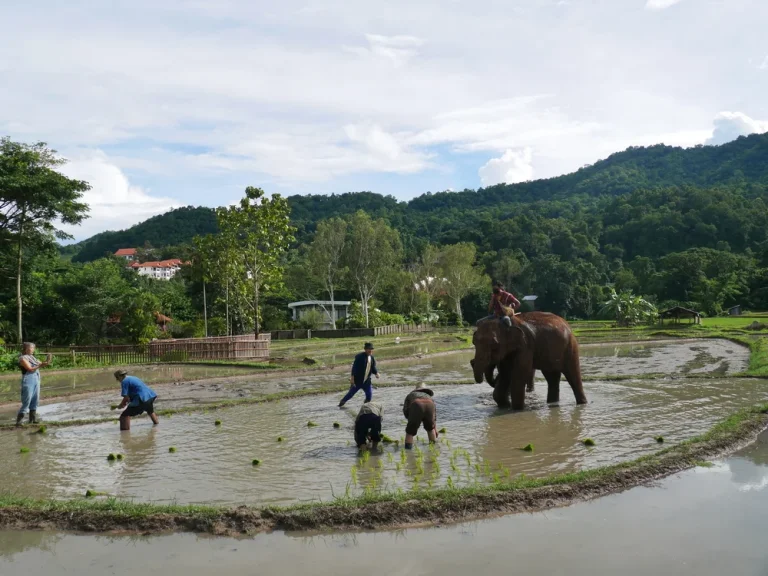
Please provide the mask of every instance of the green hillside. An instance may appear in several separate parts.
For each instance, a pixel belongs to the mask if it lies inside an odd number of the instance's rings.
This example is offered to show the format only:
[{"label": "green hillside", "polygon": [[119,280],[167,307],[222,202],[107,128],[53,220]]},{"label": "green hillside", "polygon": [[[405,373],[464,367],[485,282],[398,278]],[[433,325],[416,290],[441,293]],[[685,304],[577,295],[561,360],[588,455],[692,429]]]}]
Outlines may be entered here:
[{"label": "green hillside", "polygon": [[[585,212],[643,206],[656,210],[658,201],[670,202],[670,194],[684,212],[697,209],[690,202],[718,202],[692,190],[719,187],[719,203],[734,201],[725,189],[736,192],[747,201],[763,196],[768,182],[768,135],[753,135],[719,146],[702,146],[686,149],[662,145],[630,148],[573,173],[549,179],[456,192],[426,193],[408,202],[398,202],[394,197],[368,192],[356,192],[328,195],[291,196],[292,221],[299,228],[298,241],[308,241],[318,221],[334,216],[350,214],[361,209],[376,217],[384,217],[405,236],[407,245],[418,245],[421,240],[449,243],[465,240],[474,241],[488,250],[498,243],[476,230],[521,215],[571,218],[578,214],[586,218]],[[141,247],[148,243],[155,247],[186,244],[196,235],[217,231],[213,209],[185,207],[157,216],[125,230],[101,233],[68,249],[75,262],[91,261],[122,247]],[[712,236],[700,232],[684,238],[685,245],[711,244]],[[735,223],[721,214],[708,219],[706,225],[717,226]],[[741,249],[751,243],[741,235],[724,240]],[[633,195],[637,190],[684,187],[661,195],[646,192]],[[615,226],[622,217],[613,215],[604,223]],[[611,235],[612,244],[625,240]],[[626,196],[627,200],[612,200],[617,196]],[[638,251],[632,246],[627,254],[634,254]],[[644,225],[651,225],[653,221],[646,218]],[[680,227],[672,225],[676,235]]]}]

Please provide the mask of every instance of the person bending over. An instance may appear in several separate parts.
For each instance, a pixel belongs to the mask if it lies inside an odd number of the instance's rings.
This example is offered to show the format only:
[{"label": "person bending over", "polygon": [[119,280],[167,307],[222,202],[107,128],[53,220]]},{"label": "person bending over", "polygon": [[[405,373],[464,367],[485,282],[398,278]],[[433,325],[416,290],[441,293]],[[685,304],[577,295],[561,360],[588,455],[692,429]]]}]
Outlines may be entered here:
[{"label": "person bending over", "polygon": [[372,441],[371,449],[376,450],[381,439],[381,433],[383,409],[381,404],[374,402],[365,402],[360,409],[356,418],[355,425],[355,440],[358,450],[362,450],[367,444],[368,440]]},{"label": "person bending over", "polygon": [[156,393],[137,377],[128,375],[125,370],[117,370],[114,374],[115,378],[121,385],[121,394],[123,398],[121,403],[118,407],[119,410],[127,407],[122,413],[120,417],[120,430],[130,430],[131,418],[146,412],[155,426],[159,424],[159,419],[154,411],[153,403],[157,397]]},{"label": "person bending over", "polygon": [[410,449],[413,447],[414,437],[417,433],[420,426],[423,426],[428,436],[430,442],[436,442],[438,435],[436,428],[436,407],[433,398],[434,392],[422,383],[418,385],[416,389],[411,392],[406,396],[403,407],[403,413],[408,422],[406,427],[405,444],[405,449]]}]

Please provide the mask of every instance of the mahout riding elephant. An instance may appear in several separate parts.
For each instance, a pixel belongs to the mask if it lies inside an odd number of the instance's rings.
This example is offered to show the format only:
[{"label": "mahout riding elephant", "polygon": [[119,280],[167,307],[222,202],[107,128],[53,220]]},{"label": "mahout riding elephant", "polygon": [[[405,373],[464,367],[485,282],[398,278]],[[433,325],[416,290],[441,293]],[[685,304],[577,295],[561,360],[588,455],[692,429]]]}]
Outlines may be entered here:
[{"label": "mahout riding elephant", "polygon": [[[526,389],[532,390],[535,369],[541,370],[548,384],[547,402],[559,402],[560,379],[563,374],[573,390],[577,404],[586,404],[587,400],[583,390],[580,367],[578,343],[568,323],[562,318],[554,314],[542,312],[529,312],[510,317],[511,326],[495,318],[481,320],[473,337],[475,356],[471,362],[476,382],[481,383],[485,377],[494,387],[493,397],[499,407],[523,409]],[[498,375],[493,379],[494,368],[498,368]]]}]

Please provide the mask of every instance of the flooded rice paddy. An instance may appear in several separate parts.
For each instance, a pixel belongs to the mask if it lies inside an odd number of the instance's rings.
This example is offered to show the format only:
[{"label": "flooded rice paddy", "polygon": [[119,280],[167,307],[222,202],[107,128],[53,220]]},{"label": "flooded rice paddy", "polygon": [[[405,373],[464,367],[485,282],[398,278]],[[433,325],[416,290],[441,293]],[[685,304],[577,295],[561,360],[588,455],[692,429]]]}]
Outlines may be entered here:
[{"label": "flooded rice paddy", "polygon": [[698,468],[666,479],[652,487],[640,487],[593,501],[540,513],[515,515],[459,525],[383,532],[342,534],[271,533],[244,539],[224,538],[179,534],[154,537],[98,536],[42,532],[0,531],[0,574],[7,576],[70,573],[86,576],[145,574],[184,574],[188,576],[209,576],[225,572],[233,574],[309,574],[341,576],[359,574],[361,565],[372,576],[393,574],[459,576],[470,573],[506,573],[512,564],[520,574],[594,574],[708,576],[735,574],[742,576],[764,576],[768,558],[763,527],[768,513],[768,435],[763,435],[755,444],[710,468]]},{"label": "flooded rice paddy", "polygon": [[[732,411],[766,400],[768,390],[762,380],[722,378],[676,378],[609,380],[587,377],[588,406],[576,406],[570,388],[563,382],[560,405],[546,405],[546,383],[539,379],[524,412],[498,411],[491,399],[489,385],[434,385],[439,427],[448,429],[436,447],[428,447],[422,430],[416,451],[405,452],[393,445],[383,445],[381,453],[358,459],[352,440],[352,427],[362,392],[342,411],[336,407],[340,395],[323,395],[164,418],[157,429],[146,419],[135,420],[132,431],[120,434],[115,423],[51,429],[43,436],[28,429],[0,433],[0,473],[6,490],[25,496],[66,498],[81,496],[88,489],[123,498],[159,502],[239,504],[293,503],[320,500],[366,491],[485,483],[521,475],[540,476],[600,466],[656,451],[658,435],[671,444],[703,432]],[[584,348],[585,374],[643,374],[664,371],[678,376],[706,369],[713,373],[736,372],[745,368],[747,349],[719,340],[659,345]],[[451,355],[382,364],[382,375],[399,383],[468,379],[468,354]],[[400,441],[405,431],[401,407],[407,388],[378,388],[374,396],[385,406],[384,433]],[[64,404],[74,418],[110,414],[108,405],[100,397]],[[319,386],[325,377],[342,384],[346,375],[328,372],[295,376],[290,382],[306,387]],[[187,395],[187,401],[199,401],[182,385],[171,389]],[[108,453],[124,454],[123,461],[110,463],[105,459]],[[591,437],[597,445],[589,449],[581,441]],[[287,384],[285,376],[265,381]],[[520,449],[529,443],[535,447],[531,453]],[[166,386],[157,405],[166,403]],[[247,388],[248,381],[230,384]],[[264,386],[261,376],[252,386]],[[21,455],[22,446],[31,452]]]}]

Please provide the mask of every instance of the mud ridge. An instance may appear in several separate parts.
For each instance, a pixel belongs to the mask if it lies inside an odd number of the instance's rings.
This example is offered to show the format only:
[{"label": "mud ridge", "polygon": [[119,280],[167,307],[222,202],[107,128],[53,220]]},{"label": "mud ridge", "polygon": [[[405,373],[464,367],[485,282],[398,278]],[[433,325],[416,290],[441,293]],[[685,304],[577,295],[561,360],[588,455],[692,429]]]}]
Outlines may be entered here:
[{"label": "mud ridge", "polygon": [[251,534],[273,530],[343,530],[386,529],[460,522],[504,514],[540,511],[627,490],[693,467],[705,460],[716,458],[740,448],[753,441],[759,433],[768,428],[768,406],[762,406],[733,416],[704,435],[637,460],[580,473],[529,481],[528,485],[514,485],[450,490],[446,489],[402,494],[382,494],[368,502],[363,498],[285,508],[205,508],[144,505],[109,501],[34,501],[0,497],[0,529],[23,530],[59,530],[85,532],[134,533],[192,532],[219,535]]}]

